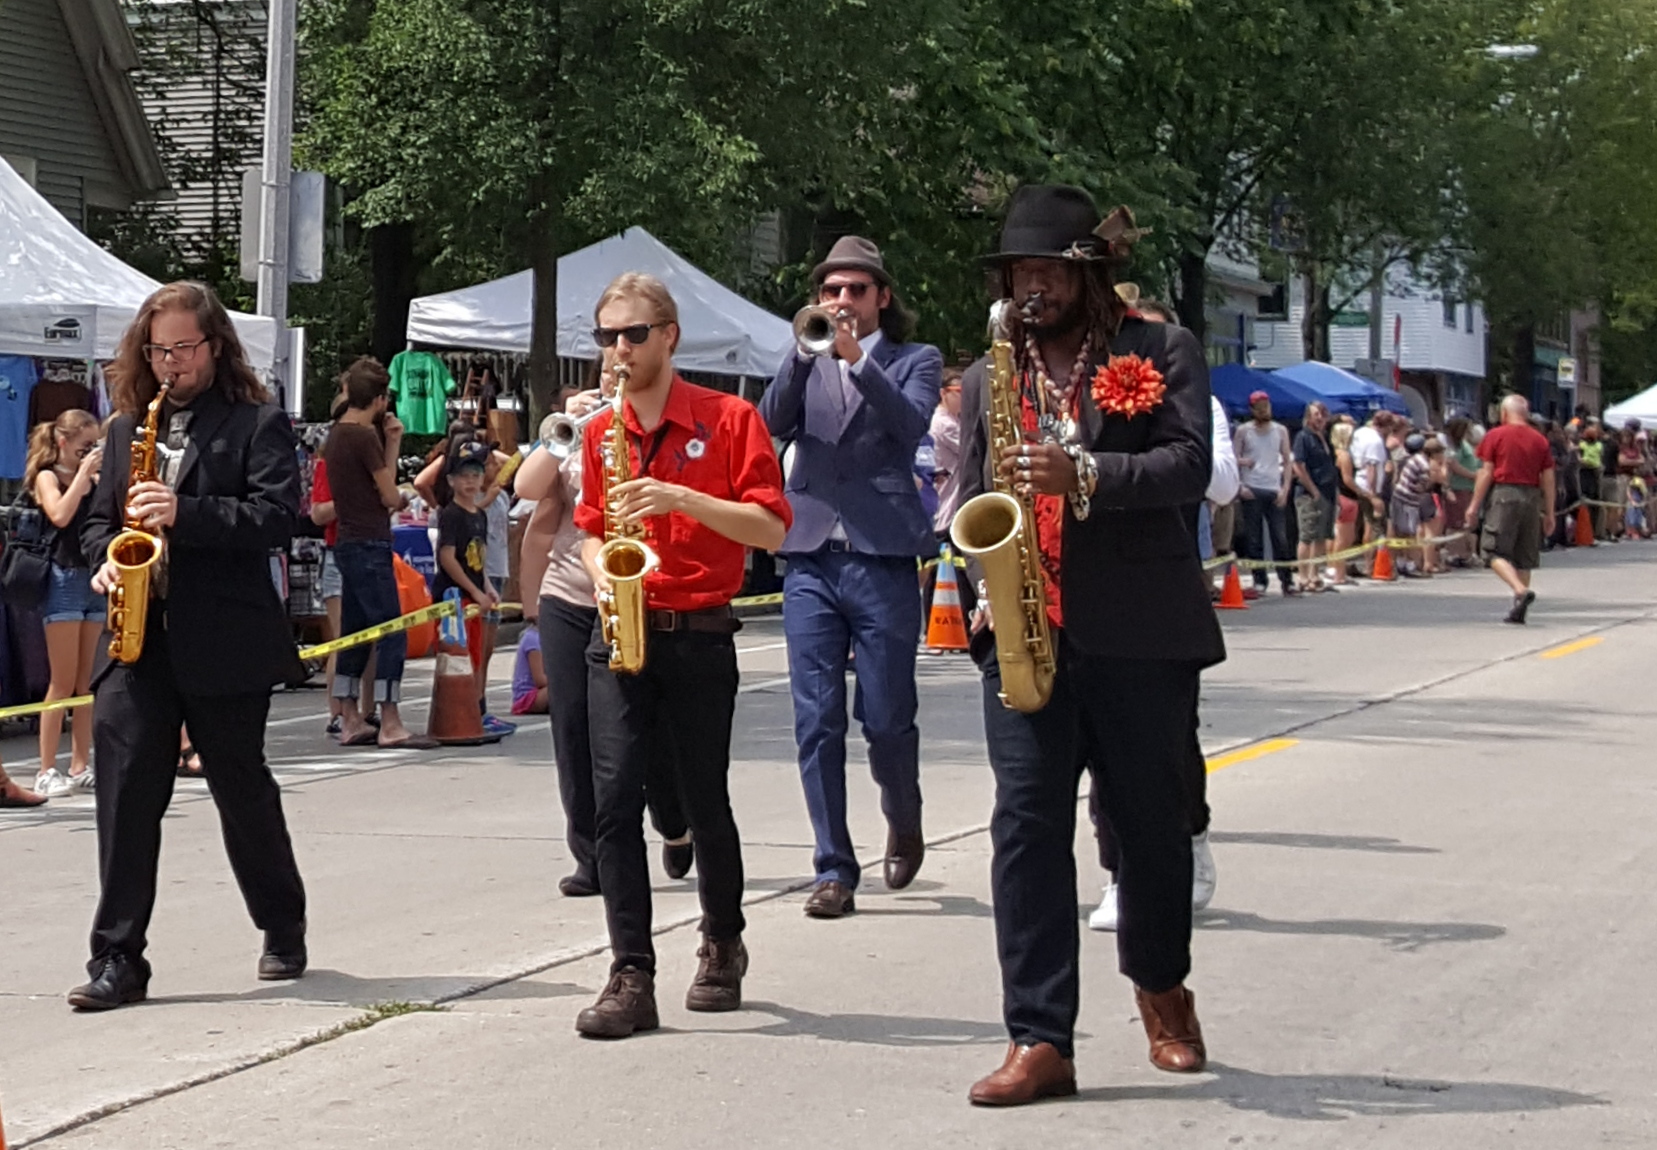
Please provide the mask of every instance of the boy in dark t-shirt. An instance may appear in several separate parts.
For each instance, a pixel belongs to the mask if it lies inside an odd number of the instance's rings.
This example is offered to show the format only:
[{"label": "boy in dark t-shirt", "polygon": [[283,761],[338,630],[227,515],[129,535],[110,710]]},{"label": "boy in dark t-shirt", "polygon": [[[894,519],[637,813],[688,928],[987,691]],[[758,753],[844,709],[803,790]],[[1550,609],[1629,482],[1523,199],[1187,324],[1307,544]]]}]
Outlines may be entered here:
[{"label": "boy in dark t-shirt", "polygon": [[[453,499],[440,513],[438,521],[437,574],[434,583],[434,598],[441,600],[449,588],[458,588],[466,600],[485,610],[498,608],[501,599],[484,571],[488,530],[487,516],[477,505],[482,493],[488,450],[482,443],[466,442],[457,446],[449,462],[448,477]],[[479,703],[486,715],[487,668],[483,660],[482,617],[466,620],[468,647],[478,682]]]}]

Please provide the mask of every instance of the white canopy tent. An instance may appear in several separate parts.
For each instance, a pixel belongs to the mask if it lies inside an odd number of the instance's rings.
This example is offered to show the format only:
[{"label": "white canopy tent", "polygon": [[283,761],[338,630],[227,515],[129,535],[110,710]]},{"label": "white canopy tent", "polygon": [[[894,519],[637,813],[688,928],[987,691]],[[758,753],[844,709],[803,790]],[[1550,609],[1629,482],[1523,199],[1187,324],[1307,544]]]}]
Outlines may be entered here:
[{"label": "white canopy tent", "polygon": [[1605,409],[1602,417],[1604,424],[1619,426],[1631,418],[1639,420],[1643,427],[1650,428],[1657,424],[1657,384]]},{"label": "white canopy tent", "polygon": [[[105,360],[113,358],[120,338],[143,302],[161,284],[120,261],[74,227],[4,161],[0,159],[0,354]],[[276,329],[271,318],[232,313],[232,319],[254,367],[267,371],[272,364]]]},{"label": "white canopy tent", "polygon": [[[681,257],[639,226],[563,257],[558,262],[558,355],[589,360],[598,354],[590,334],[594,305],[608,282],[625,271],[647,272],[665,281],[680,311],[681,340],[673,361],[683,370],[762,377],[773,375],[794,340],[790,323],[744,299]],[[529,353],[533,278],[527,270],[495,281],[412,301],[406,331],[408,341],[439,347]]]}]

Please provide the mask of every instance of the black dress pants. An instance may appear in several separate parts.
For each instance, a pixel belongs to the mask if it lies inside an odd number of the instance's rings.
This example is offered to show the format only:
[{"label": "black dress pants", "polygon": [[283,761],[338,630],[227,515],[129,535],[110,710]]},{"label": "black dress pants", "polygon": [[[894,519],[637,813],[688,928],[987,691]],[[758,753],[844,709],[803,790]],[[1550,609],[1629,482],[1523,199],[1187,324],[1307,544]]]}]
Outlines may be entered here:
[{"label": "black dress pants", "polygon": [[744,881],[739,838],[729,799],[730,740],[739,675],[733,635],[686,631],[650,633],[645,666],[638,675],[617,674],[608,668],[609,648],[595,624],[587,651],[589,680],[589,731],[597,822],[597,862],[613,954],[613,971],[629,965],[654,974],[655,954],[651,936],[652,900],[641,819],[655,744],[660,738],[670,749],[677,792],[696,844],[698,883],[703,912],[702,932],[715,940],[738,937],[746,926],[741,905]]},{"label": "black dress pants", "polygon": [[175,679],[160,615],[155,613],[139,660],[131,666],[114,665],[96,687],[93,724],[101,893],[91,938],[92,973],[109,953],[119,951],[141,963],[156,893],[162,821],[172,796],[180,752],[180,726],[185,723],[205,771],[207,785],[218,811],[229,862],[255,925],[264,931],[296,928],[305,919],[305,896],[283,813],[279,789],[264,759],[264,740],[270,693],[208,697],[182,693]]},{"label": "black dress pants", "polygon": [[[1195,837],[1208,832],[1212,813],[1206,801],[1207,769],[1199,738],[1199,717],[1194,704],[1182,775],[1191,835]],[[1095,830],[1100,865],[1114,877],[1120,868],[1120,847],[1109,820],[1104,813],[1098,773],[1092,775],[1089,796],[1089,814]]]},{"label": "black dress pants", "polygon": [[[566,819],[566,841],[578,872],[597,879],[597,822],[589,732],[587,647],[591,641],[597,617],[596,607],[577,605],[556,597],[542,596],[538,616],[544,668],[548,683],[549,717],[561,799]],[[645,796],[653,825],[665,839],[680,839],[688,828],[678,796],[669,745],[659,738],[651,753]]]},{"label": "black dress pants", "polygon": [[1004,1017],[1011,1039],[1019,1044],[1050,1042],[1066,1057],[1072,1057],[1074,1024],[1079,1008],[1079,926],[1074,841],[1079,775],[1087,759],[1098,776],[1103,808],[1120,841],[1118,950],[1120,970],[1145,991],[1161,993],[1184,981],[1190,970],[1192,855],[1184,775],[1200,668],[1194,663],[1102,658],[1083,654],[1058,631],[1058,672],[1052,699],[1044,710],[1028,716],[1004,707],[997,697],[1001,679],[990,643],[974,644],[983,674],[986,737],[997,789],[992,823],[994,915],[1002,976]]}]

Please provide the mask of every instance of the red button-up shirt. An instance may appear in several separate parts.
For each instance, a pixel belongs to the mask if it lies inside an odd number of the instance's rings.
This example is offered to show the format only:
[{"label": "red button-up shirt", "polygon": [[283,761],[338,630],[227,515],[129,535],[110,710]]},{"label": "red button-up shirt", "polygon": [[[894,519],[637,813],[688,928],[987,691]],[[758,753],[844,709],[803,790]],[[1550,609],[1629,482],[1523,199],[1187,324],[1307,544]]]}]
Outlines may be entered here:
[{"label": "red button-up shirt", "polygon": [[[630,404],[624,408],[633,479],[650,476],[664,482],[686,486],[715,498],[764,506],[789,526],[793,515],[784,495],[781,471],[770,435],[756,408],[744,399],[692,384],[675,375],[659,428],[645,434]],[[650,609],[688,611],[726,605],[742,588],[746,548],[681,512],[647,518],[644,538],[662,563],[645,581],[646,600]],[[614,413],[603,413],[583,429],[583,493],[574,513],[574,524],[588,534],[602,539],[605,529],[605,452],[610,444]]]}]

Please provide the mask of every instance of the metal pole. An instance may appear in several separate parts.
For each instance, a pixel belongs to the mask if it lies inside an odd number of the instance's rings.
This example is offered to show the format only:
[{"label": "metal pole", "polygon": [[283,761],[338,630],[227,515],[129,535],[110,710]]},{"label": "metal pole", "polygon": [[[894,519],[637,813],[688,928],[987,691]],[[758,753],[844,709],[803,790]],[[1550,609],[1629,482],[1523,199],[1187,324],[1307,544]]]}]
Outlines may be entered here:
[{"label": "metal pole", "polygon": [[292,156],[292,120],[297,0],[269,0],[266,93],[260,210],[257,312],[276,321],[276,340],[271,382],[275,391],[284,388],[292,378],[287,327],[289,272],[290,189]]}]

